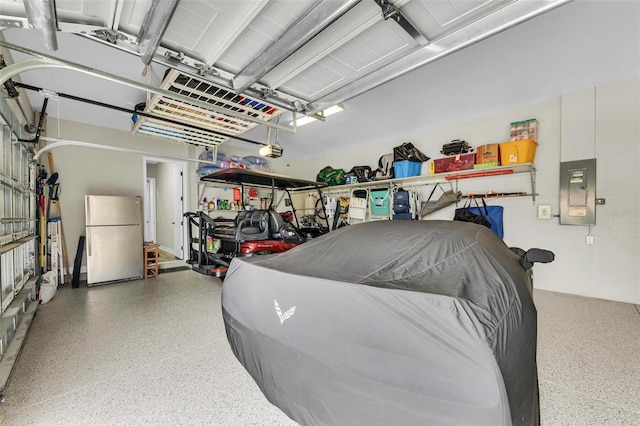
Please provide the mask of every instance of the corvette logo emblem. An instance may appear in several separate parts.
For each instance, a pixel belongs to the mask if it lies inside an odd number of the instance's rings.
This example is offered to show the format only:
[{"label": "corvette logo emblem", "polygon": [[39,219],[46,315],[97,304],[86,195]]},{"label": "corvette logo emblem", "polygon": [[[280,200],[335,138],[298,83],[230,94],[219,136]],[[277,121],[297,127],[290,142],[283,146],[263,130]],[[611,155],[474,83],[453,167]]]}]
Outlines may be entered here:
[{"label": "corvette logo emblem", "polygon": [[288,310],[283,314],[279,306],[278,302],[274,298],[274,304],[275,310],[280,320],[280,323],[283,324],[285,320],[293,316],[294,313],[296,309],[296,307],[294,306]]}]

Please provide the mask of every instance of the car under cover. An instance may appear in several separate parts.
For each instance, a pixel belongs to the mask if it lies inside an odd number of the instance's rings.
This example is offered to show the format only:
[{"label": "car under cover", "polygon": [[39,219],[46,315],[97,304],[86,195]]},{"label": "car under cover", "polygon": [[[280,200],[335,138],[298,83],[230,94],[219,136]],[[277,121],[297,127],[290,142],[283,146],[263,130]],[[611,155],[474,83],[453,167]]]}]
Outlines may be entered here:
[{"label": "car under cover", "polygon": [[260,387],[267,399],[300,424],[363,425],[539,425],[539,406],[536,358],[536,311],[532,298],[531,271],[521,266],[520,257],[487,227],[463,222],[427,221],[375,221],[344,227],[279,255],[234,259],[224,281],[222,301],[226,333],[234,354]]}]

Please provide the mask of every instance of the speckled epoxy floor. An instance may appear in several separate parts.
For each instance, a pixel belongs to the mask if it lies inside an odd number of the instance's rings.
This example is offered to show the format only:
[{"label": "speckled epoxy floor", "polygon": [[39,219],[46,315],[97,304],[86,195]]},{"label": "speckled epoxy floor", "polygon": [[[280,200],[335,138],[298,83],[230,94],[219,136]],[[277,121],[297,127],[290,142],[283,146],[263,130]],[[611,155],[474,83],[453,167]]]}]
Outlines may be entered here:
[{"label": "speckled epoxy floor", "polygon": [[534,298],[538,313],[538,363],[542,425],[605,425],[609,426],[640,425],[640,306],[536,290]]},{"label": "speckled epoxy floor", "polygon": [[[23,350],[5,392],[6,402],[0,406],[0,425],[295,425],[289,418],[269,403],[230,351],[225,335],[220,306],[221,285],[218,280],[189,271],[161,273],[158,278],[89,288],[60,288],[52,301],[39,307]],[[535,294],[539,323],[538,362],[540,381],[542,425],[640,425],[640,311],[633,305],[577,297],[536,290]]]},{"label": "speckled epoxy floor", "polygon": [[19,359],[5,391],[5,403],[0,406],[0,425],[296,425],[289,418],[265,399],[257,386],[233,355],[227,342],[220,307],[221,285],[220,280],[189,271],[162,273],[156,278],[80,289],[59,288],[53,300],[39,307]]}]

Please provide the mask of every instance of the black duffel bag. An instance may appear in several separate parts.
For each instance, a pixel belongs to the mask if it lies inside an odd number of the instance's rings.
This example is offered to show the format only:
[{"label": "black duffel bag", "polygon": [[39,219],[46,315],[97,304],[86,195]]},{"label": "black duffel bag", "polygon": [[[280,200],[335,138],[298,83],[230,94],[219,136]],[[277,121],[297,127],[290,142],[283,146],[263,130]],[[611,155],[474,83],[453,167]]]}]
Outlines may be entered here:
[{"label": "black duffel bag", "polygon": [[[478,204],[475,198],[469,198],[465,204],[462,208],[457,208],[455,211],[453,220],[474,223],[485,226],[491,229],[491,225],[485,216],[489,214],[486,210],[486,204],[484,204],[485,215],[482,214],[482,208]],[[475,203],[477,210],[479,214],[470,211],[472,199]]]},{"label": "black duffel bag", "polygon": [[415,162],[424,162],[429,160],[430,158],[420,151],[419,149],[415,148],[413,144],[409,142],[406,142],[399,146],[393,148],[394,162],[407,160]]}]

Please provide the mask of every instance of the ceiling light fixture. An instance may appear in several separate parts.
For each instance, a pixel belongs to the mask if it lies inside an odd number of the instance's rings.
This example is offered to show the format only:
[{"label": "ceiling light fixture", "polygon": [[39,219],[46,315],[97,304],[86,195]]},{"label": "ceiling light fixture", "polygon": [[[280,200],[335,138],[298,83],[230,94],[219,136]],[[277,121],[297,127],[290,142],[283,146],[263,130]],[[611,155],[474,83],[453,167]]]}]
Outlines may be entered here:
[{"label": "ceiling light fixture", "polygon": [[344,106],[341,104],[337,104],[315,114],[307,116],[304,116],[298,119],[294,115],[294,120],[289,124],[297,127],[316,121],[324,121],[325,118],[336,113],[340,112],[344,110]]}]

